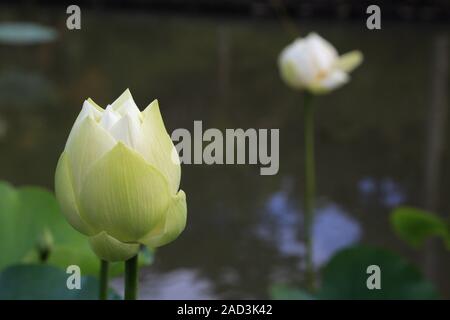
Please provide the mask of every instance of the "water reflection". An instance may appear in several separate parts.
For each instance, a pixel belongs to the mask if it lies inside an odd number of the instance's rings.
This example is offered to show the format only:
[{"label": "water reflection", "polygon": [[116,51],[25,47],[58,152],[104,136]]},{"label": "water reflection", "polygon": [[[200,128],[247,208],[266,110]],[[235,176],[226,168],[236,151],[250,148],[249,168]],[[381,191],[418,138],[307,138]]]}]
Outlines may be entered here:
[{"label": "water reflection", "polygon": [[[292,192],[292,183],[285,183],[282,189],[271,195],[267,202],[266,211],[262,219],[258,229],[258,234],[268,241],[273,242],[281,253],[288,256],[296,256],[303,259],[305,252],[305,247],[304,242],[300,240],[303,227],[303,214],[298,207],[297,197]],[[312,229],[313,241],[313,262],[316,267],[324,265],[336,252],[357,242],[361,237],[361,230],[356,220],[352,218],[338,205],[330,202],[324,203],[323,201],[316,210]]]},{"label": "water reflection", "polygon": [[341,208],[337,205],[332,203],[319,208],[316,215],[313,227],[313,261],[315,265],[319,267],[325,264],[336,252],[353,244],[359,241],[361,237],[361,230],[356,220],[352,218]]},{"label": "water reflection", "polygon": [[287,181],[281,189],[270,196],[266,203],[265,210],[263,217],[257,231],[260,236],[268,241],[273,242],[281,253],[285,255],[301,256],[304,251],[304,247],[303,243],[299,241],[298,231],[301,226],[301,222],[302,218],[295,202],[292,198],[292,180]]},{"label": "water reflection", "polygon": [[[180,269],[165,273],[155,273],[149,272],[144,274],[140,281],[143,284],[140,289],[140,295],[141,299],[160,300],[168,299],[185,300],[213,299],[217,298],[213,292],[210,281],[202,277],[196,270],[184,269]],[[112,286],[119,292],[123,292],[123,279],[117,279],[112,282]]]},{"label": "water reflection", "polygon": [[391,178],[386,178],[378,179],[371,177],[365,177],[358,182],[358,188],[362,198],[367,202],[374,200],[384,205],[385,207],[392,208],[402,204],[406,202],[406,194],[401,185],[396,182]]}]

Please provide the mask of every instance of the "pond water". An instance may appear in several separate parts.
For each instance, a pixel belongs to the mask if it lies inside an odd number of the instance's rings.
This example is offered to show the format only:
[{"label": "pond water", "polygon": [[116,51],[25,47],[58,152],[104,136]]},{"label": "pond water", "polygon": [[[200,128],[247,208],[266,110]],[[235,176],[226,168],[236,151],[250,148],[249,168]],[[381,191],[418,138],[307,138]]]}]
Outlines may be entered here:
[{"label": "pond water", "polygon": [[[273,20],[212,18],[88,11],[83,11],[81,31],[68,31],[65,27],[66,13],[47,9],[26,12],[10,9],[1,11],[1,21],[30,21],[53,27],[59,33],[54,41],[26,46],[0,43],[0,178],[17,185],[34,184],[52,189],[55,166],[73,122],[85,98],[90,97],[103,106],[113,101],[124,89],[130,88],[138,105],[144,107],[157,97],[169,132],[177,128],[192,129],[194,120],[202,120],[204,128],[280,128],[280,167],[277,176],[261,176],[256,165],[183,165],[182,170],[182,187],[188,196],[188,226],[180,238],[157,252],[155,263],[144,271],[141,280],[142,298],[267,298],[270,286],[276,283],[301,284],[303,280],[302,203],[303,180],[302,103],[301,96],[285,87],[279,78],[276,63],[279,52],[295,35],[286,25]],[[342,89],[316,100],[317,182],[317,218],[314,228],[314,263],[319,269],[337,249],[358,242],[390,248],[423,268],[425,252],[412,250],[395,236],[389,224],[389,213],[400,204],[423,206],[426,202],[425,164],[430,156],[428,138],[431,126],[427,124],[431,112],[434,45],[445,26],[433,25],[416,26],[404,24],[383,26],[383,32],[369,32],[360,22],[298,22],[298,32],[317,31],[332,42],[342,53],[354,49],[364,51],[365,62],[352,76],[352,81]],[[441,214],[448,214],[450,209],[447,192],[450,188],[449,149],[444,147],[435,193],[441,196],[433,205]],[[444,292],[449,293],[448,256],[439,246],[432,255],[439,261],[429,273]],[[449,144],[450,129],[443,133],[444,146]]]}]

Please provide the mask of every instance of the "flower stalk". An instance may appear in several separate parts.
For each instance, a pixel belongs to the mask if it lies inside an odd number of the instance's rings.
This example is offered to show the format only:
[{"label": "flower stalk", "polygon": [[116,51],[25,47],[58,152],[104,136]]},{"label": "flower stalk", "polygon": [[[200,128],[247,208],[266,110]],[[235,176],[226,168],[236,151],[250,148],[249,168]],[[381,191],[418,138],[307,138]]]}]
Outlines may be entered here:
[{"label": "flower stalk", "polygon": [[138,295],[138,255],[135,255],[135,256],[125,261],[125,300],[136,300]]},{"label": "flower stalk", "polygon": [[305,156],[305,165],[304,169],[305,179],[304,202],[304,214],[305,220],[304,227],[306,251],[305,259],[306,263],[306,281],[308,289],[312,292],[314,291],[316,282],[313,261],[313,247],[312,230],[314,218],[314,208],[315,204],[314,200],[315,196],[315,171],[314,148],[314,108],[312,105],[312,100],[313,96],[309,93],[305,91],[304,98],[304,122]]},{"label": "flower stalk", "polygon": [[314,109],[311,103],[313,95],[320,95],[328,93],[340,87],[349,82],[351,72],[363,62],[363,54],[356,50],[340,55],[334,46],[316,33],[312,32],[305,37],[298,38],[281,51],[278,60],[278,65],[281,78],[288,86],[297,91],[304,91],[304,128],[305,150],[305,171],[304,210],[304,235],[306,250],[305,260],[306,264],[306,282],[309,290],[313,292],[316,285],[316,276],[313,263],[313,249],[312,229],[314,220],[315,176],[314,147]]},{"label": "flower stalk", "polygon": [[107,300],[109,283],[109,262],[106,261],[102,259],[100,261],[100,280],[99,295],[99,299],[102,300]]}]

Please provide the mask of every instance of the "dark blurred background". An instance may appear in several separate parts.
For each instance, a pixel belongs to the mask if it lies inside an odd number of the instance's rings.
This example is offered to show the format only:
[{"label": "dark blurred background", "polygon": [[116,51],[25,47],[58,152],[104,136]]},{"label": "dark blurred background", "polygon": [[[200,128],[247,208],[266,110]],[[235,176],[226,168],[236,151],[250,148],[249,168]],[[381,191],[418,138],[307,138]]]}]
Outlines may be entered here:
[{"label": "dark blurred background", "polygon": [[35,5],[57,6],[73,4],[104,10],[137,10],[165,12],[191,13],[214,15],[238,15],[246,17],[253,16],[277,18],[281,12],[297,17],[310,17],[314,19],[321,18],[358,19],[365,16],[366,8],[370,5],[377,5],[382,7],[384,19],[408,21],[414,20],[419,21],[448,21],[450,14],[450,3],[446,0],[322,0],[90,0],[74,1],[28,0],[3,0],[4,3],[27,5],[31,7]]},{"label": "dark blurred background", "polygon": [[[158,251],[154,265],[146,269],[142,280],[142,298],[267,298],[270,286],[277,282],[299,283],[303,281],[302,205],[303,179],[302,100],[299,94],[288,89],[280,80],[276,61],[279,53],[291,40],[314,30],[335,45],[340,54],[357,48],[364,53],[365,61],[345,87],[317,100],[317,150],[318,200],[317,219],[314,229],[314,261],[320,269],[337,250],[357,242],[389,248],[413,262],[437,285],[445,298],[450,296],[449,256],[441,243],[431,243],[420,250],[413,249],[397,238],[389,223],[389,214],[397,206],[407,204],[429,209],[447,218],[450,211],[450,160],[448,120],[448,91],[450,2],[446,0],[423,1],[260,1],[252,0],[208,1],[182,0],[140,1],[77,1],[82,13],[81,30],[67,30],[66,4],[47,1],[2,1],[0,8],[0,178],[16,185],[40,185],[52,189],[56,162],[84,99],[90,97],[104,107],[129,87],[141,109],[157,97],[169,132],[177,128],[193,129],[193,120],[203,120],[203,128],[280,128],[280,172],[274,176],[260,176],[258,166],[234,165],[184,165],[182,169],[182,187],[188,195],[188,226],[178,241]],[[380,4],[382,14],[382,30],[366,29],[366,9],[369,4]],[[10,28],[11,23],[27,23],[25,29]]]}]

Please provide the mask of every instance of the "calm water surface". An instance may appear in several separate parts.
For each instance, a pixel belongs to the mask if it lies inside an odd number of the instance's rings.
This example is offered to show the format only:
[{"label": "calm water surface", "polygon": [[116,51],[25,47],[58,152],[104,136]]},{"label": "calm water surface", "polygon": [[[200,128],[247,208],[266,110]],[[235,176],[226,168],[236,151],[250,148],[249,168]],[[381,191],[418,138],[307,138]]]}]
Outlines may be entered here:
[{"label": "calm water surface", "polygon": [[[126,88],[130,88],[139,106],[144,107],[157,97],[169,132],[177,128],[193,129],[193,120],[203,120],[203,128],[280,128],[280,170],[276,176],[259,176],[259,166],[241,165],[184,165],[182,169],[182,187],[188,196],[188,225],[179,240],[158,251],[154,265],[145,270],[141,278],[142,298],[266,298],[273,283],[302,283],[303,256],[301,198],[303,186],[302,119],[301,97],[285,87],[278,77],[276,65],[277,54],[294,36],[275,21],[211,19],[202,18],[89,12],[83,13],[82,30],[69,32],[65,27],[65,15],[46,10],[20,14],[14,10],[4,10],[0,15],[1,20],[35,21],[54,27],[58,32],[58,39],[52,43],[28,46],[0,45],[0,178],[18,185],[35,184],[52,189],[55,166],[70,129],[84,99],[89,96],[102,105],[108,104]],[[326,37],[343,52],[358,48],[365,53],[365,64],[355,72],[350,83],[343,89],[317,100],[317,147],[318,213],[314,231],[314,261],[319,269],[337,249],[358,242],[391,248],[420,266],[423,253],[412,250],[396,238],[389,225],[388,216],[392,209],[401,204],[423,205],[427,141],[434,40],[444,28],[439,26],[387,25],[385,32],[368,32],[356,23],[300,23],[299,32],[315,30]],[[446,148],[438,186],[440,201],[435,206],[444,214],[449,212],[449,152]],[[439,263],[433,275],[448,294],[448,257],[438,250]],[[448,129],[443,139],[449,142]]]}]

